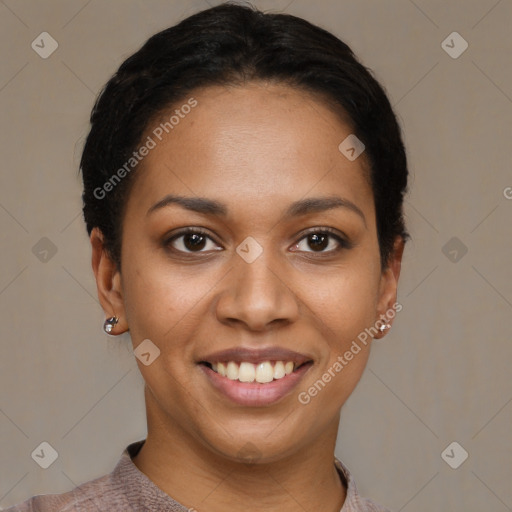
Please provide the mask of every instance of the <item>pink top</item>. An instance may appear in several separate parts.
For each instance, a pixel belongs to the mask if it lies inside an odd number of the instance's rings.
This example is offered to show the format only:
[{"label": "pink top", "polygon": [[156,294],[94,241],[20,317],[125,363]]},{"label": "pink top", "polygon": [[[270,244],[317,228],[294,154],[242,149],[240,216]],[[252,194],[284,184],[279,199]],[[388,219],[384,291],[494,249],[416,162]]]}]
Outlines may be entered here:
[{"label": "pink top", "polygon": [[[18,505],[9,508],[6,512],[113,512],[117,511],[128,512],[189,512],[195,509],[190,509],[177,502],[158,487],[143,473],[139,470],[132,460],[142,446],[145,440],[141,440],[127,446],[114,469],[111,473],[85,483],[68,492],[61,494],[55,494],[37,495]],[[346,500],[340,512],[390,512],[389,510],[375,503],[371,500],[360,497],[357,491],[356,486],[348,470],[339,460],[335,458],[335,465],[347,490]]]}]

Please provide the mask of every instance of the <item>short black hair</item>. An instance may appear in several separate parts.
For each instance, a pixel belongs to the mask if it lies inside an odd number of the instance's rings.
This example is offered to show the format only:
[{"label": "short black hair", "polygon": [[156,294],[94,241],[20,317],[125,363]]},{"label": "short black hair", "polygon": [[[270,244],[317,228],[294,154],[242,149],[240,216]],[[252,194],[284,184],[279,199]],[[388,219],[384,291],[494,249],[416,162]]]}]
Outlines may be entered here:
[{"label": "short black hair", "polygon": [[106,249],[120,269],[121,259],[121,238],[124,209],[136,171],[122,174],[123,178],[113,182],[116,172],[132,157],[151,121],[191,94],[195,89],[215,85],[239,85],[253,81],[265,80],[285,84],[311,92],[322,98],[326,105],[349,120],[351,130],[364,144],[375,205],[377,230],[382,268],[386,267],[393,251],[395,238],[400,235],[405,242],[409,236],[405,229],[403,213],[403,200],[407,187],[408,170],[406,154],[398,122],[385,92],[371,71],[360,63],[349,46],[331,33],[300,18],[287,14],[263,12],[250,5],[240,5],[228,2],[192,15],[177,24],[150,37],[138,51],[125,60],[100,92],[91,114],[91,127],[84,146],[80,166],[83,178],[83,214],[89,236],[95,226],[103,233]]}]

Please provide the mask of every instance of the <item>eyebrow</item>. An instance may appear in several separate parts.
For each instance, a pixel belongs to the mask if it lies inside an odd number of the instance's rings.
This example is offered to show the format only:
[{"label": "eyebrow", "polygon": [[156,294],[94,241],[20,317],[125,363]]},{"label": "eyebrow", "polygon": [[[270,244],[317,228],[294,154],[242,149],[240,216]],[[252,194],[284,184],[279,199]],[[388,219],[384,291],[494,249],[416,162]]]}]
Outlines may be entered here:
[{"label": "eyebrow", "polygon": [[330,196],[328,197],[320,197],[308,198],[292,203],[286,211],[284,215],[286,217],[298,216],[312,213],[316,213],[326,211],[337,208],[347,208],[360,216],[366,227],[366,219],[364,214],[360,208],[350,200],[336,196]]},{"label": "eyebrow", "polygon": [[222,216],[227,216],[227,207],[218,201],[206,198],[198,197],[188,197],[169,194],[149,208],[146,215],[148,215],[158,210],[173,204],[176,204],[186,209],[202,214]]},{"label": "eyebrow", "polygon": [[[366,219],[364,214],[360,208],[352,202],[344,198],[337,196],[331,196],[327,197],[318,197],[308,198],[296,201],[291,204],[284,213],[283,217],[292,217],[331,210],[337,208],[345,208],[350,210],[360,216],[366,225]],[[150,207],[146,215],[171,205],[176,204],[188,210],[207,215],[212,215],[225,217],[228,213],[227,206],[215,200],[201,197],[188,197],[171,194],[169,194]]]}]

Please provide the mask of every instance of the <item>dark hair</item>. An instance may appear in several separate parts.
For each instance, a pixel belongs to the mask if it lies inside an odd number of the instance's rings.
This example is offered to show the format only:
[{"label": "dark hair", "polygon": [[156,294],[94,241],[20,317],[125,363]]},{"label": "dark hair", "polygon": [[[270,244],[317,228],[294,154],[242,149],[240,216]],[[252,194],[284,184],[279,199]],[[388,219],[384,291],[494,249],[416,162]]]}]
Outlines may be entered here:
[{"label": "dark hair", "polygon": [[228,2],[192,15],[179,23],[154,35],[134,54],[125,60],[100,93],[91,114],[91,128],[86,140],[80,164],[84,181],[83,211],[88,233],[98,226],[105,237],[105,248],[120,268],[121,258],[121,231],[125,205],[133,182],[134,172],[115,174],[133,155],[151,122],[198,87],[214,85],[241,84],[255,80],[266,80],[282,83],[320,95],[332,110],[347,114],[353,132],[364,144],[375,205],[377,229],[382,267],[387,265],[397,234],[407,241],[403,215],[403,197],[406,191],[408,171],[405,151],[398,123],[386,94],[371,72],[360,63],[346,44],[327,31],[295,16],[284,14],[264,13],[251,6],[236,5]]}]

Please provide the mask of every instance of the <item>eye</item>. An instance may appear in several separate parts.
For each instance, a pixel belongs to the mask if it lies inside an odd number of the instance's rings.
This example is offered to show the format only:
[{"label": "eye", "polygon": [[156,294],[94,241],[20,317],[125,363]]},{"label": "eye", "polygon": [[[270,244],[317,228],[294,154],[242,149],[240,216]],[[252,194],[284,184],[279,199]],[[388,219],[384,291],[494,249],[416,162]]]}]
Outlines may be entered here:
[{"label": "eye", "polygon": [[[350,248],[350,243],[332,229],[328,228],[315,228],[314,230],[310,231],[293,246],[293,251],[298,251],[322,253],[334,253],[344,248]],[[305,246],[309,247],[313,250],[307,250]]]},{"label": "eye", "polygon": [[200,252],[206,252],[212,250],[220,250],[219,247],[214,240],[210,237],[208,233],[200,229],[187,228],[186,230],[183,230],[166,239],[164,243],[165,247],[170,247],[175,251],[187,253]]}]

